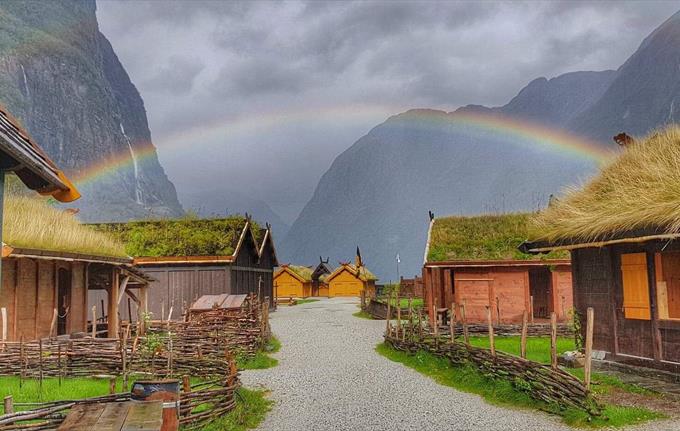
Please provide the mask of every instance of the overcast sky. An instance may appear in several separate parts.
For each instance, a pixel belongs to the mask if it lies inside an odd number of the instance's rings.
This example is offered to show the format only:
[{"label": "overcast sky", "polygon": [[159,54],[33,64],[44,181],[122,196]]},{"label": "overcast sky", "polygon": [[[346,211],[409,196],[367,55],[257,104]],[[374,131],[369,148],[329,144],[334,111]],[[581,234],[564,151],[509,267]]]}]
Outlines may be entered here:
[{"label": "overcast sky", "polygon": [[126,1],[98,1],[98,22],[145,100],[152,133],[162,163],[182,196],[200,193],[206,184],[245,191],[248,195],[265,201],[290,222],[310,197],[319,178],[338,154],[389,115],[414,107],[434,107],[449,111],[466,104],[503,105],[531,80],[542,75],[549,78],[569,71],[617,69],[640,43],[643,38],[680,7],[680,2],[352,2],[292,2]]}]

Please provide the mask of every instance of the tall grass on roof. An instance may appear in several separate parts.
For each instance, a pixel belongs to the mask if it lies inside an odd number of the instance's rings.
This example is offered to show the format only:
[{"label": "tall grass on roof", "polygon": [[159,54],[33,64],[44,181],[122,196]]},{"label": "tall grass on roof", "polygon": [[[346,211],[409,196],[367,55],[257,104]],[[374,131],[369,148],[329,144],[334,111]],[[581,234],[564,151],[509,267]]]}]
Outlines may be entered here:
[{"label": "tall grass on roof", "polygon": [[[234,251],[246,221],[244,217],[238,215],[217,219],[200,219],[195,216],[190,215],[183,218],[170,220],[134,221],[126,223],[113,223],[96,225],[97,229],[104,231],[113,235],[125,244],[125,248],[128,254],[134,257],[191,256],[231,255]],[[260,240],[260,230],[255,223],[251,222],[252,230],[256,240]]]},{"label": "tall grass on roof", "polygon": [[517,248],[528,236],[528,225],[530,214],[524,213],[513,213],[498,215],[484,215],[467,217],[459,216],[436,218],[431,233],[428,261],[471,260],[499,260],[514,259],[563,258],[569,256],[563,253],[552,253],[548,255],[539,257],[522,253]]},{"label": "tall grass on roof", "polygon": [[564,197],[535,217],[531,225],[531,240],[557,241],[569,239],[587,241],[606,239],[631,231],[648,230],[660,233],[680,233],[680,127],[675,125],[651,134],[625,149],[619,157],[601,170],[600,174],[582,189],[569,189]]},{"label": "tall grass on roof", "polygon": [[87,254],[98,256],[119,257],[127,257],[122,243],[106,235],[80,223],[74,216],[52,207],[43,199],[32,197],[20,196],[9,194],[5,200],[4,206],[3,239],[5,244],[17,248],[25,248],[57,252],[65,252]]},{"label": "tall grass on roof", "polygon": [[300,277],[306,281],[312,281],[312,279],[313,269],[309,267],[296,265],[289,265],[288,268]]}]

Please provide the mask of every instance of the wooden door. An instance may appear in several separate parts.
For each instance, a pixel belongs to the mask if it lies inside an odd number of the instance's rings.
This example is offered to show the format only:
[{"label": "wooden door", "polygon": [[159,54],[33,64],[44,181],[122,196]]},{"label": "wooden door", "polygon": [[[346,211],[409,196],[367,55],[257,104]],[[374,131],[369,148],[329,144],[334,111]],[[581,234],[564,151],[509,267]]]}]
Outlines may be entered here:
[{"label": "wooden door", "polygon": [[65,268],[60,268],[58,271],[57,302],[58,319],[57,320],[57,334],[60,335],[66,334],[68,330],[67,321],[70,309],[71,295],[71,281],[72,283],[71,271]]},{"label": "wooden door", "polygon": [[621,267],[623,291],[623,301],[624,315],[626,319],[651,320],[646,253],[642,253],[629,253],[621,255]]}]

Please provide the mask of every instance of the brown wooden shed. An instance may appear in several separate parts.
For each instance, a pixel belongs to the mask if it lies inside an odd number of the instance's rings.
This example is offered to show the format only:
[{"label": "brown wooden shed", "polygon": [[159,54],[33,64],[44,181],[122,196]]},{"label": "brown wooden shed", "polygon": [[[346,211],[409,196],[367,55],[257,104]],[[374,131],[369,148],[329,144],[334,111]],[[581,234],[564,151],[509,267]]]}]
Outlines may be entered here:
[{"label": "brown wooden shed", "polygon": [[523,252],[541,253],[570,250],[573,269],[575,308],[584,317],[589,306],[595,311],[594,348],[605,352],[607,359],[632,364],[658,368],[680,373],[680,241],[680,197],[675,191],[680,185],[677,166],[680,159],[680,127],[671,127],[628,146],[620,156],[580,191],[574,191],[536,216],[530,241],[521,245]]},{"label": "brown wooden shed", "polygon": [[197,299],[204,295],[235,294],[259,294],[262,298],[269,297],[270,307],[274,308],[273,272],[278,263],[270,226],[261,229],[247,217],[233,216],[225,219],[194,219],[190,218],[177,220],[143,221],[98,225],[99,228],[118,235],[126,244],[128,252],[133,255],[135,265],[155,280],[151,286],[148,308],[156,319],[166,319],[172,310],[171,319],[180,319]]},{"label": "brown wooden shed", "polygon": [[571,263],[560,254],[549,259],[539,259],[535,256],[519,252],[516,247],[526,238],[528,214],[507,214],[470,217],[448,217],[431,219],[423,269],[423,280],[425,303],[433,319],[435,300],[438,308],[450,308],[453,303],[465,305],[467,320],[471,322],[487,322],[487,306],[491,309],[493,322],[506,323],[521,322],[525,310],[536,319],[548,319],[551,312],[555,312],[559,321],[568,320],[572,308]]}]

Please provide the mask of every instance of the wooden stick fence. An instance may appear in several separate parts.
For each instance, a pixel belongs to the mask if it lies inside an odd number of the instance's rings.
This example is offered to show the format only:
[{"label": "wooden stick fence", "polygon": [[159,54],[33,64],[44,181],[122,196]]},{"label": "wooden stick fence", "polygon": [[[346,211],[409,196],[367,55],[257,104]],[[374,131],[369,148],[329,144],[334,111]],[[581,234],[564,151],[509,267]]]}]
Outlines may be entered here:
[{"label": "wooden stick fence", "polygon": [[[436,327],[431,330],[424,330],[420,321],[416,322],[410,321],[402,327],[393,328],[388,320],[384,341],[395,349],[412,353],[423,350],[448,359],[457,366],[467,363],[474,364],[485,375],[508,380],[535,399],[564,407],[574,407],[585,411],[592,415],[600,415],[603,409],[590,391],[592,342],[594,321],[594,313],[592,307],[587,310],[586,344],[586,365],[583,382],[571,374],[558,368],[556,350],[558,327],[554,313],[551,319],[551,365],[546,365],[526,359],[526,344],[529,325],[529,314],[524,312],[520,343],[520,357],[497,351],[494,342],[495,335],[492,321],[491,310],[487,309],[489,349],[471,346],[467,337],[467,324],[465,320],[464,308],[461,304],[462,333],[466,336],[463,343],[456,341],[458,331],[455,323],[451,322],[449,327],[448,342],[441,342]],[[451,318],[455,321],[455,304],[451,304]]]}]

